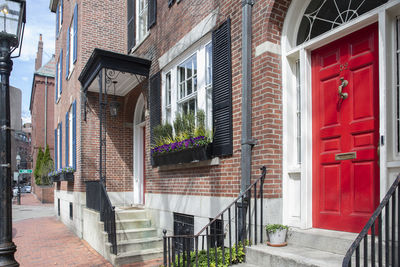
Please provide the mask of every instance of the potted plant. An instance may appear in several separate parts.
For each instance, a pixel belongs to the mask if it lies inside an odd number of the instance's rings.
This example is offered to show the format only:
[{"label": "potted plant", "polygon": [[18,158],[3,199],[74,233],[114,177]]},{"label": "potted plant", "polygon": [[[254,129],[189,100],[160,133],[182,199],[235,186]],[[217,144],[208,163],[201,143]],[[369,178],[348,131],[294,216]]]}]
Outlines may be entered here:
[{"label": "potted plant", "polygon": [[287,245],[286,238],[287,240],[287,234],[289,227],[285,225],[279,224],[268,224],[265,228],[269,241],[266,243],[270,246],[278,247]]}]

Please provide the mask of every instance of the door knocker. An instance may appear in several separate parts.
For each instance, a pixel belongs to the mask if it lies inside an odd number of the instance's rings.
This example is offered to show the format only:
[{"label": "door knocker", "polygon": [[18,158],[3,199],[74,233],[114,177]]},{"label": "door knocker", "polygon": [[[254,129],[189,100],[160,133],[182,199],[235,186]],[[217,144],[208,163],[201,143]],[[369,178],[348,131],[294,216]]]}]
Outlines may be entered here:
[{"label": "door knocker", "polygon": [[343,78],[345,77],[341,77],[341,79],[340,77],[341,83],[338,88],[338,93],[339,97],[343,100],[348,98],[348,93],[343,93],[343,88],[344,88],[348,85],[348,81]]}]

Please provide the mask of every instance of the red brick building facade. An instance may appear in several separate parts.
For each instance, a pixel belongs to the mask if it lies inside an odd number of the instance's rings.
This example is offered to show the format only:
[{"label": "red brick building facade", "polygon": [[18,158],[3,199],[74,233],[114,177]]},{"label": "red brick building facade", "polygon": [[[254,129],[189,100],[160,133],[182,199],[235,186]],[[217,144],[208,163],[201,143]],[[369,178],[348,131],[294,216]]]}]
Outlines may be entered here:
[{"label": "red brick building facade", "polygon": [[[55,109],[54,124],[57,168],[71,166],[75,168],[74,182],[58,182],[54,196],[61,206],[61,219],[73,228],[78,235],[85,237],[85,217],[79,211],[68,217],[68,205],[77,211],[85,208],[85,182],[106,178],[107,192],[114,205],[121,207],[138,205],[149,210],[160,232],[163,228],[173,233],[174,213],[194,216],[194,232],[200,229],[239,194],[242,181],[243,117],[242,102],[243,52],[242,3],[235,1],[201,1],[197,0],[163,1],[122,0],[97,2],[81,0],[73,1],[51,0],[50,7],[57,17]],[[380,51],[378,63],[371,63],[373,71],[378,71],[376,64],[389,69],[398,69],[398,63],[382,60],[393,53],[391,41],[399,35],[395,30],[396,19],[386,12],[398,12],[398,1],[382,1],[372,4],[359,3],[359,7],[336,7],[351,16],[330,16],[331,9],[337,1],[329,1],[321,10],[318,1],[264,0],[251,3],[251,114],[251,180],[259,177],[261,165],[268,167],[264,188],[265,203],[263,207],[265,222],[281,222],[300,228],[336,228],[318,224],[320,214],[326,209],[339,209],[335,203],[340,202],[341,192],[333,192],[328,188],[342,188],[336,171],[344,169],[339,161],[324,163],[324,155],[343,152],[337,143],[329,143],[339,137],[315,139],[320,133],[317,125],[330,122],[331,116],[317,121],[315,116],[333,107],[327,99],[315,99],[313,91],[319,86],[314,70],[318,68],[316,57],[321,56],[321,68],[327,67],[332,59],[317,49],[375,23],[383,27],[378,31],[387,38],[379,47],[365,44],[372,51]],[[393,149],[400,140],[392,111],[399,108],[386,94],[396,97],[396,90],[383,91],[383,85],[396,83],[394,74],[387,75],[379,70],[379,87],[370,86],[379,91],[379,106],[371,104],[377,115],[374,119],[378,126],[371,130],[353,132],[351,136],[362,141],[352,143],[352,151],[375,150],[380,145],[380,163],[385,162],[386,167],[376,167],[378,156],[353,162],[355,170],[350,176],[359,171],[364,174],[366,163],[370,169],[372,182],[367,185],[372,202],[350,208],[363,210],[362,221],[371,214],[397,171],[400,149]],[[204,108],[209,125],[214,125],[214,153],[220,134],[228,145],[210,159],[205,161],[159,166],[152,165],[151,152],[152,132],[157,123],[173,120],[186,106],[196,111]],[[212,64],[219,64],[217,57],[225,52],[218,44],[218,34],[223,28],[227,31],[229,63],[222,66],[230,78],[228,100],[230,110],[227,137],[219,132],[221,118],[216,118],[217,99],[207,99],[209,90],[219,90],[215,82],[218,72]],[[151,62],[148,73],[141,76],[124,71],[109,73],[91,72],[103,55],[113,57],[116,62],[128,62],[127,55],[135,62]],[[99,87],[106,90],[105,120],[101,115]],[[352,188],[352,196],[358,199],[365,193],[363,183]],[[110,116],[110,104],[114,100],[120,104],[117,116]],[[188,80],[196,84],[195,93],[187,90]],[[332,100],[337,97],[336,79],[332,84]],[[343,224],[335,230],[354,231]],[[105,138],[101,146],[100,133],[104,126]],[[355,120],[370,116],[362,111]],[[371,134],[369,139],[357,138],[367,132]],[[178,91],[178,84],[184,84],[186,91]],[[376,145],[379,136],[388,141]],[[328,175],[334,182],[325,183]],[[187,76],[179,76],[183,68]],[[340,67],[341,75],[348,70]],[[323,101],[327,106],[317,106]],[[318,174],[320,169],[327,173]]]},{"label": "red brick building facade", "polygon": [[[31,132],[31,146],[30,157],[32,160],[32,168],[35,168],[37,156],[40,147],[44,153],[47,144],[49,147],[51,158],[54,158],[54,135],[53,131],[54,119],[54,90],[55,60],[54,55],[46,64],[42,66],[43,48],[42,36],[40,34],[40,39],[38,43],[38,48],[35,65],[35,70],[32,84],[32,88],[30,104],[30,109],[32,121]],[[33,192],[42,195],[40,187],[36,187],[35,180],[32,173],[31,183],[33,187]],[[53,202],[53,197],[46,199],[46,202]],[[52,196],[51,188],[48,188],[49,194]],[[43,199],[40,196],[39,199]]]}]

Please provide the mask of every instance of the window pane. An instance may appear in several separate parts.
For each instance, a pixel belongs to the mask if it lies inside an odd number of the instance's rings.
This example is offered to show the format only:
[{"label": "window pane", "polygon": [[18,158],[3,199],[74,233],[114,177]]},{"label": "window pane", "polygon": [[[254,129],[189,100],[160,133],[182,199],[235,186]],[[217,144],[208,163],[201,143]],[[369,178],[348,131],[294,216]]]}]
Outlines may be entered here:
[{"label": "window pane", "polygon": [[188,79],[186,85],[187,83],[187,95],[190,95],[192,92],[192,79]]}]

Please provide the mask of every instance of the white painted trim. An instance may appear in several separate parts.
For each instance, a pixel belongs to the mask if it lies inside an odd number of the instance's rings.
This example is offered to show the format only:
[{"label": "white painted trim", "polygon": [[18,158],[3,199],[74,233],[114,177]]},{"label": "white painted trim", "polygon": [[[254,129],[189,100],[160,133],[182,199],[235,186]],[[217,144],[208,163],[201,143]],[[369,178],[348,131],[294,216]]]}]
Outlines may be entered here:
[{"label": "white painted trim", "polygon": [[159,68],[162,69],[173,60],[183,53],[196,42],[212,30],[216,25],[217,17],[219,10],[218,8],[214,10],[188,33],[181,39],[177,43],[158,59],[159,64]]},{"label": "white painted trim", "polygon": [[255,57],[257,57],[262,54],[266,52],[270,52],[279,55],[281,54],[281,48],[279,44],[275,44],[269,41],[267,41],[257,46],[255,52]]},{"label": "white painted trim", "polygon": [[136,104],[133,123],[134,127],[133,140],[133,179],[133,204],[143,204],[144,190],[144,183],[143,176],[144,178],[143,161],[143,141],[142,143],[143,137],[143,129],[146,124],[141,121],[141,117],[144,107],[145,109],[143,94],[141,94],[138,99]]}]

